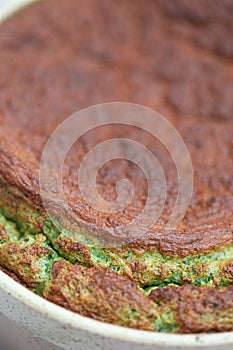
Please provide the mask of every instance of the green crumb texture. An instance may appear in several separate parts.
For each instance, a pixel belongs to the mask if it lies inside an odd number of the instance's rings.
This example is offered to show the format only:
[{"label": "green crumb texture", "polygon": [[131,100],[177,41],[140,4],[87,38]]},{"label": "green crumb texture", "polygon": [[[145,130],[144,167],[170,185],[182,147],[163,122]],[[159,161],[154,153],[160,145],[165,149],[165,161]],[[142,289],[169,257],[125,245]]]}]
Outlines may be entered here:
[{"label": "green crumb texture", "polygon": [[[233,259],[233,244],[205,255],[188,256],[184,258],[177,258],[163,255],[157,250],[138,254],[135,250],[126,247],[121,249],[100,247],[88,237],[78,232],[59,231],[48,219],[26,207],[15,210],[1,207],[0,222],[0,265],[18,276],[32,291],[48,300],[80,314],[107,322],[133,328],[160,332],[181,333],[233,330],[233,290],[231,286],[233,281],[232,263]],[[216,294],[216,304],[208,304],[207,300],[211,300],[212,291]],[[220,297],[222,292],[227,294],[226,300]],[[188,300],[191,304],[188,309]]]},{"label": "green crumb texture", "polygon": [[229,267],[233,259],[233,244],[223,248],[214,250],[206,254],[187,256],[183,258],[169,256],[161,254],[157,248],[151,251],[138,254],[134,250],[127,247],[117,248],[103,248],[90,236],[85,235],[80,232],[69,231],[64,229],[60,231],[55,227],[51,221],[26,206],[22,204],[17,210],[9,209],[5,206],[1,206],[1,196],[0,199],[0,211],[8,218],[15,222],[21,234],[29,233],[33,235],[40,233],[43,226],[43,233],[47,238],[50,244],[58,253],[62,257],[72,263],[81,264],[88,267],[95,266],[99,268],[107,268],[129,277],[144,288],[151,286],[161,286],[174,284],[178,285],[191,284],[198,286],[223,287],[233,284],[233,272],[229,272]]}]

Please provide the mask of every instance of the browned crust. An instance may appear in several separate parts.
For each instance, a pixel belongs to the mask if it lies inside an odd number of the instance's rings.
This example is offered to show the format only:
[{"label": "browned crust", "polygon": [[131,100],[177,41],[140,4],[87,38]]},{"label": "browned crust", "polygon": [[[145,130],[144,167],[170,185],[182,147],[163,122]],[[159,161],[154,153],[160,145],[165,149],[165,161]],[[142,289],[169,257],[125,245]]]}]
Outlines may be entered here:
[{"label": "browned crust", "polygon": [[[157,248],[162,254],[178,257],[184,257],[191,255],[207,254],[215,249],[219,249],[233,244],[233,224],[231,218],[226,218],[219,222],[213,222],[213,231],[210,226],[194,229],[184,228],[180,230],[167,231],[160,227],[150,231],[134,229],[132,242],[128,242],[124,243],[124,238],[119,236],[115,236],[111,238],[111,233],[106,234],[104,230],[93,228],[93,225],[89,226],[87,222],[81,222],[80,225],[87,232],[89,227],[91,233],[100,237],[107,238],[106,242],[106,246],[118,245],[119,243],[126,247],[131,248],[139,255],[146,251],[150,252]],[[38,206],[32,207],[30,195],[28,198],[16,187],[10,186],[10,192],[5,192],[6,184],[0,183],[0,189],[4,195],[0,201],[4,207],[4,205],[9,208],[8,212],[10,218],[14,219],[17,209],[13,209],[24,205],[28,205],[27,213],[24,213],[22,209],[19,217],[21,221],[23,220],[31,222],[35,228],[39,232],[43,229],[44,223],[47,219],[46,214],[42,208],[42,203]],[[65,253],[78,254],[83,255],[85,262],[91,264],[89,251],[85,245],[76,241],[72,241],[72,238],[64,237],[59,237],[56,241],[57,246]],[[38,215],[37,219],[30,217],[30,210],[35,213],[35,207],[37,212],[41,214],[41,218]],[[69,221],[66,226],[69,227]],[[29,216],[26,215],[29,211]]]},{"label": "browned crust", "polygon": [[31,289],[36,287],[37,282],[41,282],[40,279],[39,274],[42,268],[44,268],[40,266],[39,258],[51,254],[51,250],[43,246],[42,242],[36,242],[28,247],[24,248],[20,246],[18,242],[12,242],[6,243],[1,247],[1,255],[0,259],[1,263],[1,266],[14,273]]},{"label": "browned crust", "polygon": [[159,302],[170,305],[171,308],[177,312],[177,321],[180,326],[179,333],[186,333],[215,332],[229,331],[233,331],[233,287],[230,287],[221,289],[217,289],[205,287],[198,287],[190,285],[184,285],[186,286],[178,287],[172,286],[165,288],[159,288],[152,291],[150,295],[150,298],[158,303]]},{"label": "browned crust", "polygon": [[9,236],[6,231],[3,225],[1,223],[0,225],[0,240],[7,241],[9,238]]},{"label": "browned crust", "polygon": [[231,261],[226,264],[225,265],[223,269],[223,273],[226,274],[226,275],[232,284],[233,282],[233,261]]},{"label": "browned crust", "polygon": [[[0,67],[1,85],[0,112],[1,116],[0,145],[0,181],[24,201],[38,210],[43,209],[39,193],[38,169],[41,153],[49,135],[63,119],[80,108],[99,102],[114,100],[132,101],[152,107],[169,117],[184,138],[192,157],[196,177],[192,202],[184,221],[177,230],[167,234],[165,226],[173,206],[176,192],[176,172],[166,151],[149,136],[134,130],[105,127],[96,134],[91,133],[79,141],[68,157],[64,169],[64,185],[69,204],[81,221],[98,229],[99,234],[102,229],[129,222],[143,208],[147,191],[143,175],[133,164],[115,162],[108,165],[101,171],[97,181],[98,189],[105,199],[113,199],[116,193],[115,185],[119,179],[128,178],[133,184],[136,192],[134,200],[123,212],[112,215],[98,213],[83,202],[76,185],[76,171],[73,166],[78,154],[80,160],[92,146],[109,137],[133,135],[135,139],[152,149],[162,163],[165,173],[169,173],[167,202],[159,224],[150,232],[140,233],[140,238],[134,240],[132,246],[148,250],[158,247],[163,253],[180,256],[203,253],[231,244],[233,240],[232,214],[233,210],[232,181],[233,174],[232,157],[232,102],[229,98],[233,77],[229,58],[232,54],[232,37],[228,36],[229,16],[232,8],[226,0],[221,3],[221,15],[215,3],[189,1],[189,7],[183,0],[179,0],[177,9],[170,0],[165,2],[147,0],[142,10],[140,1],[125,1],[118,5],[113,1],[103,1],[99,6],[92,0],[87,1],[82,0],[79,6],[75,0],[57,2],[50,0],[28,9],[3,25],[1,29],[0,54],[4,63]],[[216,41],[211,18],[215,18],[220,35],[224,35],[224,40]],[[105,13],[115,22],[114,33],[106,29]],[[89,24],[85,31],[75,29],[77,24],[86,20]],[[54,89],[48,78],[48,70],[59,88]],[[155,85],[159,98],[154,103],[151,97]],[[157,31],[149,30],[150,35],[142,35],[156,22]],[[13,66],[15,74],[11,87],[4,82],[11,79]],[[25,106],[22,96],[27,96],[32,103]],[[25,49],[30,60],[26,62],[21,47]],[[13,106],[10,100],[17,106],[17,124]],[[113,37],[121,37],[124,30],[124,40],[116,41]],[[46,95],[46,102],[41,100],[41,90]],[[56,51],[60,55],[51,55],[51,46]],[[112,89],[101,81],[111,81]],[[24,78],[25,74],[30,77],[31,85]],[[76,32],[77,44],[71,37]],[[180,41],[176,41],[175,33],[180,36]],[[94,23],[99,24],[93,34]],[[119,55],[123,46],[125,51],[123,55]],[[77,78],[73,80],[70,69]],[[57,89],[62,95],[57,99]],[[25,128],[30,118],[30,127]],[[32,22],[35,29],[31,32]]]},{"label": "browned crust", "polygon": [[[69,255],[72,260],[72,255],[76,256],[77,257],[78,256],[78,260],[82,263],[88,264],[88,266],[92,266],[91,256],[90,251],[85,245],[71,239],[65,237],[59,236],[55,241],[55,246],[57,246],[61,250],[63,254],[65,253],[69,254]],[[77,258],[73,260],[77,261]]]},{"label": "browned crust", "polygon": [[53,278],[50,285],[43,294],[46,299],[54,303],[64,307],[70,310],[92,318],[110,323],[127,326],[133,328],[139,328],[147,330],[154,330],[152,323],[156,318],[156,314],[153,302],[144,296],[135,283],[109,270],[101,270],[93,268],[88,269],[82,266],[76,265],[70,265],[63,261],[53,263]]}]

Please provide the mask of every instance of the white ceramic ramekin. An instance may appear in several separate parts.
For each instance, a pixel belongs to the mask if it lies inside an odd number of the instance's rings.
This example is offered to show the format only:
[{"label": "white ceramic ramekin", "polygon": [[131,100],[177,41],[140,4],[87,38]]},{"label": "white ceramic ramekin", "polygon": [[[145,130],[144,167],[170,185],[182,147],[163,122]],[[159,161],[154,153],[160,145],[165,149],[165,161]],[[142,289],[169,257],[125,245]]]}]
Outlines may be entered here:
[{"label": "white ceramic ramekin", "polygon": [[[0,271],[0,345],[5,350],[53,350],[57,349],[74,350],[176,350],[182,350],[186,349],[193,350],[233,350],[233,332],[214,334],[188,335],[163,334],[129,329],[99,322],[73,313],[49,302],[39,297],[17,283],[5,274]],[[4,7],[0,9],[0,22],[23,6],[34,0],[10,0],[6,2]]]}]

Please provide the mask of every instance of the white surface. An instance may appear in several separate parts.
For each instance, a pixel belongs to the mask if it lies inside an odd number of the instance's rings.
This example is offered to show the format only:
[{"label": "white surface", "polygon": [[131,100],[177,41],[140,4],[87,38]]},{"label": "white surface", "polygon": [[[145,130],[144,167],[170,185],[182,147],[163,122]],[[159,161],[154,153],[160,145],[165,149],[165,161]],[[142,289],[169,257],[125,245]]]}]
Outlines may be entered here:
[{"label": "white surface", "polygon": [[0,7],[1,7],[15,3],[13,4],[15,5],[17,3],[21,4],[20,5],[26,1],[20,0],[0,0]]},{"label": "white surface", "polygon": [[0,22],[2,21],[9,16],[18,8],[22,7],[33,1],[34,0],[0,0]]},{"label": "white surface", "polygon": [[11,1],[12,0],[0,0],[0,7],[1,7]]}]

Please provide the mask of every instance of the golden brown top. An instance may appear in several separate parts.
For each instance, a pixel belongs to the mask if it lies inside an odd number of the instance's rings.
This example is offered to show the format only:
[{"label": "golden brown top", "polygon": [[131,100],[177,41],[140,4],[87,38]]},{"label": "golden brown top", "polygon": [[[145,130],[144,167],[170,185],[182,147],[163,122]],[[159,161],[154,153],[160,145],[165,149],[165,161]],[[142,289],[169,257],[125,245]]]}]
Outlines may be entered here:
[{"label": "golden brown top", "polygon": [[34,207],[41,208],[39,193],[38,172],[41,153],[49,135],[60,122],[81,108],[108,101],[130,101],[151,107],[163,114],[175,125],[183,137],[190,152],[195,171],[195,184],[192,202],[184,220],[178,229],[167,236],[164,232],[164,225],[169,217],[177,190],[176,171],[171,159],[164,148],[151,137],[134,129],[104,127],[97,134],[89,133],[76,144],[69,154],[65,163],[63,180],[69,203],[76,214],[81,219],[98,227],[115,227],[121,223],[130,222],[136,213],[141,211],[145,203],[147,188],[143,173],[134,165],[126,161],[113,161],[102,168],[97,179],[97,187],[105,199],[115,199],[115,185],[120,178],[128,178],[133,184],[136,191],[131,203],[123,212],[116,214],[100,214],[86,204],[81,197],[77,185],[76,176],[77,166],[87,151],[100,141],[116,135],[122,137],[130,134],[135,139],[151,148],[163,165],[167,179],[168,193],[165,209],[161,217],[160,224],[152,231],[133,243],[134,247],[157,246],[162,252],[182,256],[194,253],[205,252],[232,243],[233,175],[233,146],[232,139],[233,127],[232,106],[233,81],[232,58],[233,54],[232,23],[232,3],[224,0],[219,7],[217,2],[207,1],[150,1],[124,1],[66,0],[48,0],[27,9],[2,25],[0,31],[0,118],[1,122],[0,157],[1,164],[0,175],[1,182],[16,186],[24,195],[24,199]]}]

